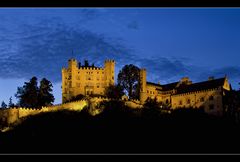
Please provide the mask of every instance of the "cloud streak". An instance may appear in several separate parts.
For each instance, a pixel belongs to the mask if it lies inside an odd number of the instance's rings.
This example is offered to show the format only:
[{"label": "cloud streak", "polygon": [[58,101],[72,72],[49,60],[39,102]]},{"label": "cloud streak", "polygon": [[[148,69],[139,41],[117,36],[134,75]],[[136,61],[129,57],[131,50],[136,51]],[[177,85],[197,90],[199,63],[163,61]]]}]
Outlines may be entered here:
[{"label": "cloud streak", "polygon": [[[9,29],[7,27],[1,26],[0,38],[0,64],[2,65],[0,71],[0,78],[19,78],[28,79],[35,75],[38,77],[46,77],[55,83],[61,81],[61,68],[67,66],[67,60],[72,57],[73,57],[82,62],[86,59],[98,66],[102,66],[105,59],[115,59],[117,63],[116,65],[117,73],[124,65],[132,63],[140,67],[147,68],[148,81],[160,82],[164,84],[171,82],[178,81],[181,77],[188,76],[195,81],[206,80],[208,76],[212,76],[221,77],[227,74],[231,80],[236,80],[240,74],[239,67],[230,66],[217,69],[212,69],[205,67],[190,65],[191,61],[181,57],[177,58],[172,58],[157,56],[159,57],[151,58],[147,57],[143,58],[137,55],[137,49],[129,48],[125,41],[119,38],[111,37],[111,38],[103,34],[94,32],[67,24],[62,18],[54,16],[47,18],[42,18],[32,23],[23,22]],[[99,18],[98,12],[91,10],[84,10],[78,13],[83,16],[78,21],[91,21]],[[126,26],[131,30],[139,29],[137,21],[133,21]]]}]

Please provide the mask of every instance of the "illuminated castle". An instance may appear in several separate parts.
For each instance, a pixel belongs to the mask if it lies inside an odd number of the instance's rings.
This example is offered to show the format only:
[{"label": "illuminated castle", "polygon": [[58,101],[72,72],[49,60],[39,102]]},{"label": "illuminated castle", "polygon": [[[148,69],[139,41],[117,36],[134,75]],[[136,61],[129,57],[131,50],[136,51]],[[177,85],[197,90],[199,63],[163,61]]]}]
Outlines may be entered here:
[{"label": "illuminated castle", "polygon": [[[210,113],[208,114],[222,115],[224,108],[223,98],[226,92],[231,90],[231,86],[228,81],[227,77],[216,79],[211,77],[206,81],[202,82],[194,83],[187,77],[182,78],[180,81],[168,84],[163,85],[149,82],[147,82],[146,77],[146,69],[140,69],[140,104],[142,105],[149,98],[156,98],[158,102],[165,104],[174,109],[182,107],[189,108],[187,107],[199,108],[203,108],[205,112]],[[104,95],[106,87],[114,84],[114,78],[115,60],[106,60],[103,68],[88,65],[82,66],[74,59],[70,59],[68,62],[68,68],[62,68],[62,102],[64,103],[70,100],[80,94],[84,95],[88,95],[95,94]]]},{"label": "illuminated castle", "polygon": [[226,77],[217,79],[210,77],[207,81],[196,83],[192,83],[188,77],[184,77],[178,82],[162,85],[149,82],[146,81],[146,69],[140,69],[140,102],[143,104],[149,96],[151,98],[156,98],[158,102],[163,103],[169,105],[174,109],[178,108],[183,107],[203,108],[205,112],[210,113],[208,114],[222,115],[224,106],[223,101],[223,97],[227,91],[231,91],[231,87]]},{"label": "illuminated castle", "polygon": [[113,60],[106,60],[104,63],[104,68],[86,65],[82,66],[78,63],[76,59],[71,59],[69,60],[68,61],[68,68],[62,68],[62,102],[64,103],[70,100],[80,94],[85,95],[95,94],[104,95],[105,89],[107,87],[114,84],[114,77],[115,61]]}]

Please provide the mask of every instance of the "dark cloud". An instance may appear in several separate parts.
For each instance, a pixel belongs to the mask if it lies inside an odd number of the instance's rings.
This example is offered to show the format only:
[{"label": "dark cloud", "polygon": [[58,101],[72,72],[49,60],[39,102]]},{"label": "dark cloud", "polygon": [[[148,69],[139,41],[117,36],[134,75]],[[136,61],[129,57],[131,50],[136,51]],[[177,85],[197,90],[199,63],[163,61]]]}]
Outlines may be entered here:
[{"label": "dark cloud", "polygon": [[[90,31],[72,27],[67,24],[58,17],[53,17],[51,18],[40,19],[34,23],[24,23],[14,27],[19,30],[5,29],[7,28],[1,25],[0,37],[0,62],[1,66],[0,73],[0,78],[24,78],[28,79],[35,75],[39,77],[47,77],[53,82],[57,82],[61,81],[61,68],[67,66],[67,60],[72,57],[73,57],[82,62],[86,59],[98,66],[102,66],[105,59],[115,59],[117,63],[116,66],[116,74],[125,64],[133,64],[147,69],[147,77],[149,81],[157,82],[159,81],[164,84],[171,82],[178,81],[181,77],[188,76],[194,81],[205,80],[210,76],[221,77],[227,74],[232,79],[237,79],[240,74],[239,67],[227,67],[219,69],[208,69],[205,67],[190,66],[191,60],[183,57],[177,58],[156,57],[154,58],[141,58],[136,54],[136,50],[131,48],[122,40],[118,38],[110,38],[99,33],[95,33]],[[96,13],[86,10],[84,13],[93,19]],[[7,31],[7,33],[2,32],[1,31]],[[13,34],[9,34],[9,32],[13,32]]]},{"label": "dark cloud", "polygon": [[[114,59],[119,60],[120,63],[127,59],[131,59],[131,49],[127,49],[122,45],[118,44],[118,40],[112,40],[107,38],[103,35],[84,30],[78,30],[68,27],[63,23],[57,19],[46,19],[35,25],[22,25],[20,29],[22,31],[16,39],[12,41],[17,47],[13,53],[6,53],[6,57],[1,57],[0,62],[2,66],[0,70],[0,75],[5,77],[14,78],[28,78],[37,75],[43,77],[47,77],[53,81],[61,81],[61,68],[67,64],[67,60],[71,57],[75,57],[79,60],[88,59],[97,64],[102,64],[103,60],[108,59]],[[73,50],[75,54],[71,54]]]}]

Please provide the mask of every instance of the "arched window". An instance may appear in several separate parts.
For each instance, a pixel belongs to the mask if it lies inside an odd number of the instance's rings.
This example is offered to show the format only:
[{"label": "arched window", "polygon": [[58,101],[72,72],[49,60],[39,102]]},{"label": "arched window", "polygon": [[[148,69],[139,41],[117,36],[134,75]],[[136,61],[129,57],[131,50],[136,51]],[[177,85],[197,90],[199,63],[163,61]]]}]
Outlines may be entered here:
[{"label": "arched window", "polygon": [[189,99],[187,99],[187,104],[190,104],[191,100]]}]

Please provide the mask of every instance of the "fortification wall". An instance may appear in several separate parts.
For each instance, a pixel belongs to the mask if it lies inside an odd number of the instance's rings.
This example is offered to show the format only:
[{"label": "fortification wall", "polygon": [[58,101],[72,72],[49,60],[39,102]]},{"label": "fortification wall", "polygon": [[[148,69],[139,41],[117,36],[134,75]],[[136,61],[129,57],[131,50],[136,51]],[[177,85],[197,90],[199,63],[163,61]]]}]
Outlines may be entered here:
[{"label": "fortification wall", "polygon": [[[103,108],[98,106],[101,101],[107,101],[112,100],[114,99],[98,96],[100,97],[96,97],[88,99],[71,102],[67,103],[49,106],[45,106],[40,109],[30,108],[21,107],[17,107],[5,109],[0,110],[0,117],[1,123],[3,123],[7,125],[10,125],[16,122],[21,119],[31,115],[35,115],[41,113],[48,112],[52,112],[62,110],[66,110],[81,111],[84,107],[89,106],[90,110],[90,112],[93,116],[98,114],[102,112]],[[142,105],[141,105],[139,100],[133,100],[129,101],[126,101],[125,104],[131,108],[142,108]]]},{"label": "fortification wall", "polygon": [[50,106],[42,107],[41,109],[29,108],[21,107],[17,107],[5,109],[0,110],[0,113],[1,123],[6,123],[4,124],[10,125],[16,122],[20,119],[31,115],[35,115],[41,113],[48,112],[52,112],[62,110],[68,110],[81,111],[84,107],[88,105],[88,102],[85,100],[78,100],[80,101],[68,102],[70,103],[61,104]]}]

